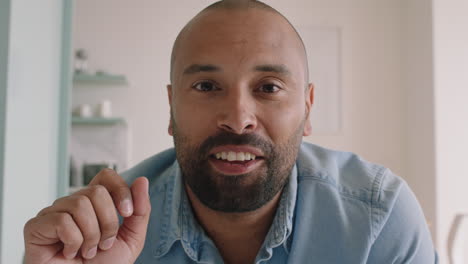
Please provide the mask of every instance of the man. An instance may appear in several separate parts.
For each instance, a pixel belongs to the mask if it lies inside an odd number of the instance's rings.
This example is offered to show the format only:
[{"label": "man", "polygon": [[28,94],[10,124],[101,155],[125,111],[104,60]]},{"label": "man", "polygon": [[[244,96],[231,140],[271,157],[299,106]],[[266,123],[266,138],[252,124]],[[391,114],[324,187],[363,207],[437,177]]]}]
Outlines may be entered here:
[{"label": "man", "polygon": [[[175,42],[171,62],[171,84],[167,87],[171,113],[169,132],[174,138],[175,148],[152,157],[123,174],[131,186],[112,170],[102,170],[86,188],[70,196],[56,200],[53,205],[44,209],[25,225],[26,263],[293,263],[437,263],[432,242],[419,205],[407,185],[387,169],[367,162],[352,154],[328,150],[314,145],[302,143],[302,137],[311,134],[309,115],[313,101],[313,86],[308,83],[308,71],[304,46],[296,31],[284,17],[267,5],[253,1],[220,1],[202,11],[184,27]],[[120,227],[116,210],[124,218]]]}]

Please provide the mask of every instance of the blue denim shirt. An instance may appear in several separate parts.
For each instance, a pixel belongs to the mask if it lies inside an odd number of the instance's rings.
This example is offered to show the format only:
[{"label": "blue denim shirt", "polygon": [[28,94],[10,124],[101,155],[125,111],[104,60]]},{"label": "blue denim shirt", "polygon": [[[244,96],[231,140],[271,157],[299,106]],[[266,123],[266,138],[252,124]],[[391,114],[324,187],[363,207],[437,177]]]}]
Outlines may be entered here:
[{"label": "blue denim shirt", "polygon": [[[288,183],[283,192],[272,224],[254,263],[316,263],[320,264],[401,263],[430,264],[438,261],[422,211],[415,197],[405,182],[384,167],[364,161],[355,154],[330,150],[308,143],[302,143],[296,162]],[[194,217],[189,200],[186,195],[180,171],[173,148],[149,158],[123,174],[130,184],[136,177],[145,176],[150,180],[150,196],[152,208],[144,249],[135,263],[224,263],[222,258],[214,243],[207,235]]]}]

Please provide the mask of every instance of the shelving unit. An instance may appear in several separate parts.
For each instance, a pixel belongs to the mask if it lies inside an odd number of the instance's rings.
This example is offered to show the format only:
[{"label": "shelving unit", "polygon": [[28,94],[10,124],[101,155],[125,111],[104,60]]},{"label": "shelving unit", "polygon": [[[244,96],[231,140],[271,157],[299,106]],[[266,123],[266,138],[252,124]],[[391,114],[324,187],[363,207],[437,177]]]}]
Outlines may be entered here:
[{"label": "shelving unit", "polygon": [[121,124],[125,124],[125,120],[122,118],[108,118],[92,117],[88,118],[78,117],[72,117],[72,125],[110,125]]},{"label": "shelving unit", "polygon": [[92,83],[105,84],[124,85],[129,84],[125,75],[116,75],[100,73],[95,74],[79,73],[75,73],[73,77],[73,82],[76,83]]},{"label": "shelving unit", "polygon": [[[83,184],[84,178],[83,165],[88,164],[99,163],[113,161],[118,167],[125,167],[128,162],[128,133],[129,128],[126,120],[122,117],[110,117],[108,118],[96,116],[86,117],[77,116],[79,111],[71,113],[70,154],[73,157],[76,176],[69,182],[79,186],[68,186],[65,194],[70,194],[84,188]],[[73,87],[77,93],[83,93],[90,97],[81,97],[77,104],[78,105],[96,101],[92,94],[94,90],[98,91],[99,97],[103,97],[106,92],[110,92],[108,89],[118,88],[129,84],[126,76],[103,73],[92,74],[75,72],[73,75]]]}]

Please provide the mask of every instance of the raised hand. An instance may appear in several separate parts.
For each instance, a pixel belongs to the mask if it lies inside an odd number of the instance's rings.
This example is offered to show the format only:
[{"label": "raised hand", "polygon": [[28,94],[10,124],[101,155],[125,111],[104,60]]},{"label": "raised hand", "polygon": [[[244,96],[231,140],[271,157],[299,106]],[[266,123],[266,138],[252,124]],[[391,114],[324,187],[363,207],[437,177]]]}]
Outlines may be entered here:
[{"label": "raised hand", "polygon": [[[148,192],[148,180],[143,177],[136,179],[130,189],[123,179],[114,171],[110,169],[104,169],[95,177],[87,187],[69,196],[58,199],[52,205],[41,210],[38,215],[27,222],[24,228],[25,250],[25,264],[62,263],[101,263],[124,264],[134,263],[143,248],[151,209]],[[119,227],[116,209],[124,218],[123,224]]]}]

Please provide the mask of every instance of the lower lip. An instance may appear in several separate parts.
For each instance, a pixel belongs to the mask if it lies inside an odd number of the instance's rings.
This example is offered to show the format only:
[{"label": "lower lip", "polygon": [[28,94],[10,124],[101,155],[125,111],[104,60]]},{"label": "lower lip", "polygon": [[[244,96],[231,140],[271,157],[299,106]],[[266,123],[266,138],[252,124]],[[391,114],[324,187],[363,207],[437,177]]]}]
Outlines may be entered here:
[{"label": "lower lip", "polygon": [[263,159],[257,159],[244,162],[232,162],[221,160],[219,160],[215,158],[210,157],[209,162],[211,163],[215,170],[223,174],[228,175],[237,175],[249,173],[259,167],[263,161]]}]

